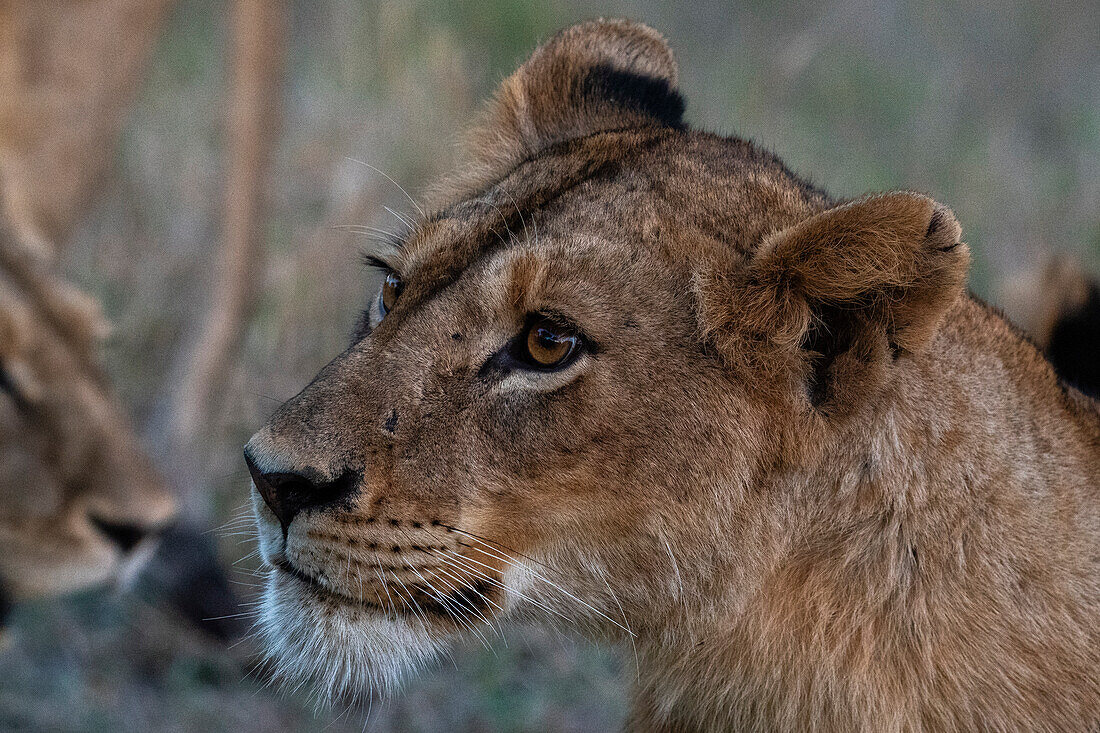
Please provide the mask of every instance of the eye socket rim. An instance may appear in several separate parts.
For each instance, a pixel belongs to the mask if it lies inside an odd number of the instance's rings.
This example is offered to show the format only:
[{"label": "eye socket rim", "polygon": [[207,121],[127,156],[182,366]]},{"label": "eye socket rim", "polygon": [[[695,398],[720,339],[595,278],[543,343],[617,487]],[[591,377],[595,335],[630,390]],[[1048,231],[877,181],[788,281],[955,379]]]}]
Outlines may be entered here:
[{"label": "eye socket rim", "polygon": [[[384,276],[378,299],[380,315],[384,317],[392,310],[404,289],[404,281],[400,274],[393,270],[388,270]],[[393,296],[388,305],[386,296],[388,287],[392,287]]]},{"label": "eye socket rim", "polygon": [[[515,356],[517,361],[525,368],[532,371],[547,372],[559,371],[568,367],[583,353],[586,343],[585,339],[579,328],[561,318],[557,318],[552,315],[539,313],[530,317],[516,340]],[[560,332],[567,332],[562,341],[568,341],[569,347],[560,358],[552,362],[540,361],[532,352],[530,346],[532,336],[539,328],[545,328]]]}]

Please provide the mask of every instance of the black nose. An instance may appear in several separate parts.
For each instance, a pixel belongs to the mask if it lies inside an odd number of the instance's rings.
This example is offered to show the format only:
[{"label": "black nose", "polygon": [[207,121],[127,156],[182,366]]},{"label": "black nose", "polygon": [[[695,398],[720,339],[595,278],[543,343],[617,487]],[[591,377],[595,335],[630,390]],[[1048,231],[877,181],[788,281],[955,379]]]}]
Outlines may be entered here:
[{"label": "black nose", "polygon": [[334,480],[320,480],[309,478],[306,474],[319,475],[315,470],[305,469],[300,472],[261,472],[248,449],[245,449],[245,460],[255,485],[264,501],[278,519],[285,533],[294,518],[303,510],[329,507],[348,500],[355,492],[359,482],[359,474],[352,471],[345,471]]},{"label": "black nose", "polygon": [[150,529],[131,523],[107,520],[91,514],[90,519],[94,527],[113,542],[125,553],[129,552],[147,536],[151,533]]}]

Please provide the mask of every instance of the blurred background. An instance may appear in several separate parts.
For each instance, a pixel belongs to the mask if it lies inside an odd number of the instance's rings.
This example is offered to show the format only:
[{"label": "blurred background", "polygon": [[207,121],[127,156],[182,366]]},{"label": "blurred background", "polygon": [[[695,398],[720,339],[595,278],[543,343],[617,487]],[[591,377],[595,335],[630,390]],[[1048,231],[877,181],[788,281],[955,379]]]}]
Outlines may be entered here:
[{"label": "blurred background", "polygon": [[[488,93],[540,42],[562,26],[603,14],[646,21],[666,34],[678,55],[690,122],[698,127],[747,137],[776,152],[796,171],[839,197],[898,187],[921,190],[954,208],[976,257],[970,285],[990,297],[1004,278],[1054,252],[1067,252],[1095,267],[1100,261],[1100,9],[1096,2],[876,2],[844,0],[673,3],[485,0],[315,0],[242,2],[187,0],[146,2],[134,32],[110,31],[98,45],[81,40],[86,21],[61,22],[80,2],[34,2],[38,20],[23,20],[21,0],[0,0],[0,78],[12,81],[13,49],[67,58],[83,75],[74,92],[114,95],[107,121],[49,153],[52,135],[9,165],[9,199],[27,204],[28,231],[49,241],[59,272],[101,303],[113,327],[102,351],[108,376],[158,467],[181,499],[184,533],[168,539],[135,586],[16,606],[0,656],[0,729],[53,731],[227,731],[364,730],[395,731],[613,731],[625,715],[629,655],[547,631],[519,628],[491,651],[474,642],[408,685],[401,696],[366,711],[313,711],[307,693],[271,689],[246,634],[257,589],[255,549],[242,515],[249,487],[239,448],[270,413],[340,350],[377,283],[360,262],[361,226],[392,230],[411,205],[381,171],[416,194],[457,159],[457,137]],[[33,205],[67,186],[79,190],[52,219]],[[77,164],[88,174],[72,186],[66,177]],[[205,606],[194,596],[211,587],[218,597]],[[22,126],[35,129],[35,108],[27,107]],[[5,133],[15,130],[9,96]]]}]

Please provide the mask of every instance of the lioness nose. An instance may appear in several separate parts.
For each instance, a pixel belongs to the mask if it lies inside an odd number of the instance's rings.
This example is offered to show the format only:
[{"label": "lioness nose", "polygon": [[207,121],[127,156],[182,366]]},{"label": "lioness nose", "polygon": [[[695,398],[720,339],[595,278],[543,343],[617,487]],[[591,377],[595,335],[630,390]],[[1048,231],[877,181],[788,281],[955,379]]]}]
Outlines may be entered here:
[{"label": "lioness nose", "polygon": [[285,532],[296,516],[304,510],[322,508],[336,504],[353,494],[358,484],[358,475],[351,471],[345,471],[334,480],[320,480],[308,477],[320,475],[315,469],[303,468],[292,471],[261,471],[250,449],[245,447],[245,460],[255,485],[263,500],[275,515]]},{"label": "lioness nose", "polygon": [[130,552],[146,537],[153,534],[153,529],[128,522],[111,521],[95,515],[90,515],[91,522],[100,532],[114,543],[124,553]]}]

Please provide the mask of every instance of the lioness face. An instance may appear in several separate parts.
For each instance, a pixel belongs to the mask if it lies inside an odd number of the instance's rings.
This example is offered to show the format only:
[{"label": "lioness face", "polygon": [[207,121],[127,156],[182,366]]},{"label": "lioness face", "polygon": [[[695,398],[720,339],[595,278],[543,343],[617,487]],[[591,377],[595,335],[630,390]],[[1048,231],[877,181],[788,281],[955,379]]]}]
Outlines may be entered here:
[{"label": "lioness face", "polygon": [[[693,408],[732,388],[720,369],[703,355],[695,333],[687,279],[659,254],[615,235],[612,225],[578,219],[571,203],[554,212],[517,210],[500,190],[419,224],[387,263],[387,281],[367,312],[362,334],[250,441],[247,451],[257,488],[254,498],[264,559],[275,568],[268,590],[267,633],[281,660],[337,680],[364,668],[382,685],[455,633],[497,623],[497,617],[519,609],[582,625],[625,626],[600,569],[598,542],[615,552],[695,490],[718,436]],[[595,185],[578,194],[575,202],[611,200],[620,187]],[[744,425],[736,400],[726,400],[725,424]],[[475,242],[482,247],[459,266],[454,254]]]},{"label": "lioness face", "polygon": [[5,601],[59,594],[107,581],[127,569],[150,543],[143,541],[172,518],[175,503],[139,449],[136,438],[110,398],[93,361],[97,312],[75,291],[5,252],[0,266],[0,598]]},{"label": "lioness face", "polygon": [[459,632],[484,633],[506,616],[529,615],[596,634],[660,644],[685,626],[675,614],[721,619],[745,599],[730,590],[771,550],[762,543],[780,510],[765,481],[783,471],[812,471],[809,459],[791,459],[792,435],[812,453],[824,414],[839,419],[853,402],[849,389],[874,389],[897,353],[920,347],[965,278],[966,254],[951,214],[918,194],[889,194],[839,206],[789,173],[776,158],[744,141],[685,130],[673,59],[660,36],[644,26],[611,20],[577,26],[554,38],[505,82],[474,136],[473,161],[444,186],[450,198],[434,213],[420,217],[379,262],[386,279],[349,348],[273,416],[246,446],[263,557],[271,567],[262,631],[284,674],[315,676],[332,692],[366,685],[385,688]]}]

